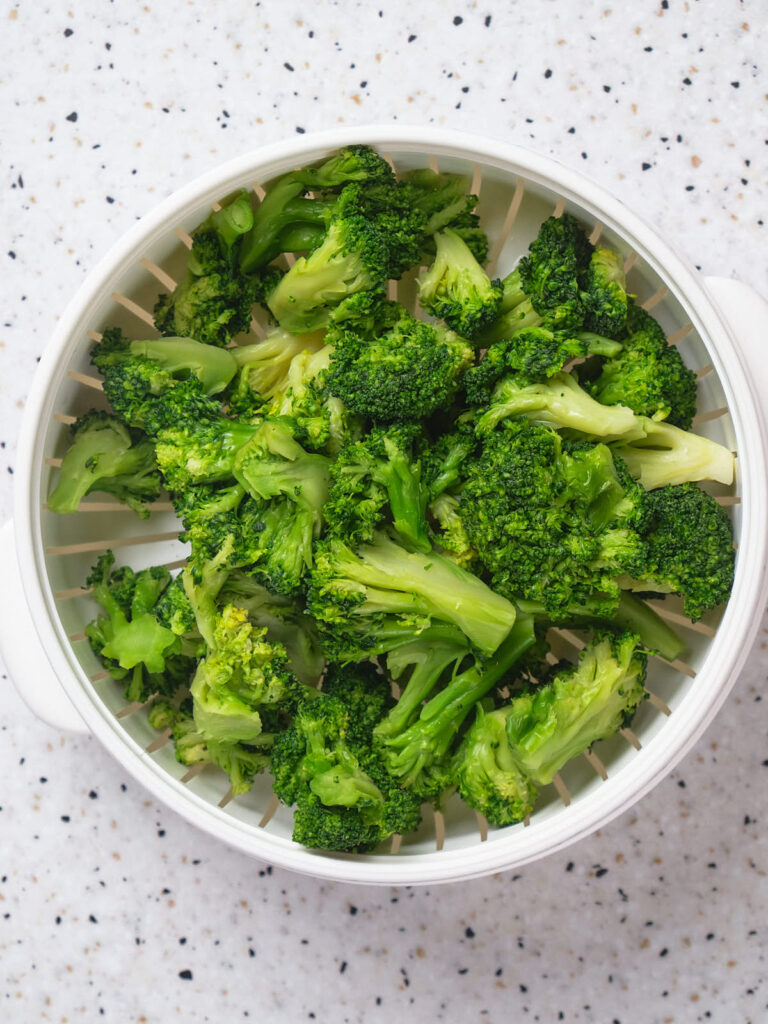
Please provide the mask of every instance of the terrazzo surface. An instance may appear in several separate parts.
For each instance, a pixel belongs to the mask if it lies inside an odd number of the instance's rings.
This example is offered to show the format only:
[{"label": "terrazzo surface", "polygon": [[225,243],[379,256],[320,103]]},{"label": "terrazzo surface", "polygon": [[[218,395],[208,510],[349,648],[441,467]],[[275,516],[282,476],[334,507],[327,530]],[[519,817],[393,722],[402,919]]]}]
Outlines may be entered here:
[{"label": "terrazzo surface", "polygon": [[[253,861],[199,832],[153,800],[93,739],[60,734],[33,718],[4,676],[0,688],[0,1013],[2,1021],[267,1021],[282,1022],[559,1021],[616,1024],[760,1023],[767,1021],[768,703],[763,697],[768,661],[764,627],[727,704],[696,748],[654,792],[596,836],[515,873],[434,888],[378,888],[319,882]],[[178,3],[76,2],[58,5],[26,1],[0,4],[0,262],[0,520],[11,516],[15,442],[34,367],[67,300],[106,249],[159,199],[207,168],[262,143],[343,123],[441,124],[523,144],[590,175],[641,213],[705,272],[738,277],[768,295],[765,216],[768,154],[767,8],[763,2],[647,0],[631,5],[555,0],[497,3]]]}]

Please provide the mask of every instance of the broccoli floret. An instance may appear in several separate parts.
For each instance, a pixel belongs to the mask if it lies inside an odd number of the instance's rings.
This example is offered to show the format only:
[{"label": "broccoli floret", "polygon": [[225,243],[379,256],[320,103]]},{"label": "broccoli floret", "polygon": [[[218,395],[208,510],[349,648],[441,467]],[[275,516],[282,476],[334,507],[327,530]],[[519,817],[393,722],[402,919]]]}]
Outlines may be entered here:
[{"label": "broccoli floret", "polygon": [[430,516],[430,537],[440,552],[463,568],[471,571],[475,568],[479,555],[470,540],[460,512],[460,499],[455,494],[443,493],[429,503],[428,509]]},{"label": "broccoli floret", "polygon": [[[612,447],[624,461],[634,477],[648,490],[671,485],[707,480],[711,480],[728,485],[732,484],[734,475],[734,454],[725,447],[705,437],[679,428],[668,423],[637,416],[635,429],[628,436],[617,441]],[[619,405],[613,409],[625,409]]]},{"label": "broccoli floret", "polygon": [[160,295],[154,309],[155,325],[162,334],[195,339],[201,343],[225,346],[238,334],[248,330],[255,293],[249,281],[237,269],[238,240],[253,227],[253,214],[249,195],[242,191],[228,204],[212,214],[195,233],[188,261],[186,278],[169,294]]},{"label": "broccoli floret", "polygon": [[321,332],[294,336],[278,327],[272,329],[263,340],[251,345],[237,347],[231,351],[239,370],[238,374],[229,395],[229,404],[239,412],[242,408],[250,412],[258,410],[271,399],[285,392],[289,384],[289,374],[292,361],[297,355],[317,353],[324,346]]},{"label": "broccoli floret", "polygon": [[463,231],[475,230],[478,223],[476,216],[471,213],[477,203],[477,196],[469,194],[470,178],[460,175],[439,173],[427,168],[420,168],[404,173],[400,182],[401,190],[413,207],[420,211],[426,218],[424,229],[425,236],[423,244],[427,251],[434,251],[433,237],[439,232],[447,228]]},{"label": "broccoli floret", "polygon": [[421,306],[435,316],[444,320],[454,330],[464,337],[472,339],[497,318],[502,295],[500,283],[491,281],[461,236],[451,229],[447,229],[435,235],[436,255],[431,267],[418,279],[418,295]]},{"label": "broccoli floret", "polygon": [[331,483],[328,499],[322,510],[329,534],[353,545],[372,540],[374,531],[389,519],[402,540],[408,547],[425,552],[431,549],[425,516],[426,492],[421,483],[419,462],[414,458],[413,447],[418,431],[413,427],[397,425],[384,428],[374,428],[360,440],[344,447],[331,465]]},{"label": "broccoli floret", "polygon": [[632,411],[624,406],[605,406],[596,401],[582,389],[571,374],[560,372],[541,382],[527,383],[514,374],[503,377],[494,388],[488,408],[477,419],[477,430],[481,433],[492,431],[500,422],[510,417],[522,417],[560,429],[566,428],[582,434],[607,440],[641,435],[646,429]]},{"label": "broccoli floret", "polygon": [[564,446],[559,435],[548,427],[517,421],[485,437],[478,457],[467,461],[459,508],[468,537],[489,573],[495,590],[511,599],[523,598],[542,602],[550,616],[562,615],[571,604],[588,600],[595,591],[605,595],[606,608],[614,609],[620,594],[615,578],[642,563],[646,551],[639,531],[645,520],[644,492],[623,469],[616,466],[608,448],[601,444]]},{"label": "broccoli floret", "polygon": [[[371,674],[361,679],[359,669],[336,669],[331,683],[331,692],[325,691],[301,704],[289,728],[277,738],[272,751],[271,764],[276,795],[286,804],[296,803],[293,838],[304,845],[322,849],[370,849],[392,834],[413,830],[420,820],[419,803],[416,798],[403,792],[387,772],[371,745],[372,722],[385,703],[385,680],[377,684]],[[366,691],[371,684],[371,709],[366,709]],[[342,679],[347,672],[352,675],[351,685]]]},{"label": "broccoli floret", "polygon": [[578,664],[558,671],[551,680],[514,698],[506,708],[506,731],[510,755],[518,770],[535,785],[549,784],[566,762],[599,740],[607,737],[629,724],[636,708],[646,696],[643,686],[647,659],[637,648],[637,637],[630,632],[617,636],[597,636],[580,652]]},{"label": "broccoli floret", "polygon": [[511,752],[507,738],[506,723],[511,709],[510,705],[488,713],[478,703],[475,719],[466,734],[455,756],[452,769],[461,796],[466,804],[484,815],[490,824],[503,826],[519,822],[532,812],[538,793],[537,787],[517,765]]},{"label": "broccoli floret", "polygon": [[106,613],[87,625],[85,631],[93,650],[103,661],[113,679],[125,681],[125,696],[127,701],[145,701],[155,692],[172,695],[180,683],[188,680],[195,661],[183,655],[180,637],[160,622],[157,612],[158,601],[171,582],[170,572],[162,567],[152,567],[136,573],[126,567],[114,570],[114,554],[108,551],[98,559],[87,581],[94,599]]},{"label": "broccoli floret", "polygon": [[510,337],[490,346],[480,364],[467,370],[464,381],[468,401],[476,406],[487,403],[498,380],[510,371],[514,372],[516,381],[526,384],[550,378],[561,371],[569,360],[593,355],[614,356],[621,350],[621,344],[599,335],[583,332],[574,335],[566,331],[554,331],[544,327],[535,327],[518,331]]},{"label": "broccoli floret", "polygon": [[214,624],[212,649],[199,664],[190,688],[194,706],[193,714],[196,728],[205,742],[262,744],[262,735],[265,731],[263,718],[274,727],[279,727],[293,711],[302,693],[302,686],[288,668],[285,649],[281,644],[268,642],[265,628],[256,628],[250,621],[246,610],[226,604],[218,615]]},{"label": "broccoli floret", "polygon": [[706,611],[727,601],[733,584],[734,566],[733,533],[731,522],[726,512],[713,497],[691,483],[654,490],[647,495],[651,523],[645,534],[647,559],[630,586],[636,589],[670,591],[684,596],[685,613],[695,622]]},{"label": "broccoli floret", "polygon": [[411,422],[425,418],[449,406],[457,391],[463,372],[473,361],[474,354],[467,342],[444,328],[417,320],[399,303],[381,300],[369,295],[364,303],[361,296],[352,306],[340,308],[328,329],[326,340],[333,348],[325,386],[351,410],[376,422]]},{"label": "broccoli floret", "polygon": [[288,666],[300,681],[308,686],[316,684],[322,672],[325,660],[314,621],[306,614],[295,599],[269,591],[245,571],[232,571],[217,598],[223,604],[232,604],[247,611],[250,619],[257,627],[264,627],[267,631],[267,639],[281,644],[285,647]]},{"label": "broccoli floret", "polygon": [[696,374],[685,366],[677,348],[668,344],[663,331],[656,321],[640,307],[631,304],[627,324],[629,332],[623,343],[621,354],[605,361],[599,377],[584,386],[598,401],[607,405],[622,405],[630,408],[637,414],[658,420],[662,419],[685,430],[689,430],[696,410],[697,388]]},{"label": "broccoli floret", "polygon": [[300,230],[300,238],[292,240],[288,236],[300,229],[313,229],[326,219],[333,199],[321,202],[299,198],[307,191],[334,192],[350,182],[369,182],[394,183],[394,175],[390,165],[368,146],[348,146],[318,166],[302,168],[283,175],[270,184],[265,196],[255,214],[253,225],[243,241],[240,254],[240,268],[245,273],[250,273],[267,263],[282,252],[311,248],[319,241],[314,229],[310,239]]},{"label": "broccoli floret", "polygon": [[611,338],[621,338],[625,330],[627,318],[627,297],[623,258],[619,253],[599,245],[592,253],[587,270],[583,277],[583,301],[585,313],[584,324],[586,329]]},{"label": "broccoli floret", "polygon": [[101,342],[92,348],[91,361],[110,381],[128,380],[136,387],[144,386],[146,396],[156,396],[173,386],[174,381],[194,376],[200,381],[204,395],[211,396],[224,390],[237,372],[238,364],[230,352],[188,338],[178,337],[155,340],[128,340],[118,328],[105,331]]},{"label": "broccoli floret", "polygon": [[496,650],[514,623],[515,609],[506,599],[495,593],[479,579],[435,552],[428,555],[407,551],[383,533],[376,533],[372,543],[354,550],[342,542],[333,539],[322,542],[317,546],[308,599],[308,610],[318,623],[330,659],[338,661],[366,660],[414,638],[433,622],[456,625],[482,653],[489,654]]},{"label": "broccoli floret", "polygon": [[330,459],[322,455],[307,452],[295,439],[295,426],[289,418],[269,418],[261,423],[247,442],[238,450],[234,462],[233,475],[255,498],[265,500],[283,495],[313,515],[318,532],[320,525],[320,510],[328,495]]},{"label": "broccoli floret", "polygon": [[240,451],[257,432],[258,426],[250,423],[229,419],[217,414],[216,418],[161,428],[157,434],[155,450],[158,465],[169,489],[181,492],[194,485],[222,481],[233,481],[236,457]]},{"label": "broccoli floret", "polygon": [[160,489],[160,478],[155,461],[153,444],[138,431],[130,429],[116,417],[108,413],[93,410],[80,417],[71,427],[72,442],[62,461],[57,484],[48,499],[48,508],[55,513],[75,513],[84,495],[97,491],[109,493],[145,518],[149,513],[146,505],[158,496]]},{"label": "broccoli floret", "polygon": [[[451,751],[456,745],[461,725],[474,705],[496,685],[535,641],[533,619],[519,615],[507,637],[492,656],[481,663],[477,662],[453,677],[426,703],[421,706],[417,719],[402,729],[394,729],[376,738],[387,771],[406,788],[422,799],[438,800],[441,794],[453,781]],[[408,720],[404,715],[403,724]]]}]

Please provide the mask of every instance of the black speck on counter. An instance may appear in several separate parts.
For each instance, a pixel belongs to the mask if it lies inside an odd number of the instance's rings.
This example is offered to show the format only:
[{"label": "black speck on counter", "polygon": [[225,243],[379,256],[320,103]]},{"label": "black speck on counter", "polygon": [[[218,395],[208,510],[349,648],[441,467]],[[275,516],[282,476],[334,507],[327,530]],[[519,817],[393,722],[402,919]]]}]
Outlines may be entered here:
[{"label": "black speck on counter", "polygon": [[740,88],[740,82],[738,81],[733,81],[730,83],[732,87],[736,89]]},{"label": "black speck on counter", "polygon": [[192,971],[188,969],[179,972],[178,975],[182,980],[192,980],[193,976]]},{"label": "black speck on counter", "polygon": [[669,9],[669,4],[668,0],[661,0],[661,7],[664,11],[665,10]]},{"label": "black speck on counter", "polygon": [[454,26],[458,26],[462,24],[463,23],[463,19],[462,17],[457,15],[453,18],[453,22]]},{"label": "black speck on counter", "polygon": [[566,866],[565,870],[567,871],[565,872],[570,872],[573,870],[574,866],[574,862],[570,861]]},{"label": "black speck on counter", "polygon": [[288,62],[284,62],[284,68],[289,71],[292,72],[295,70],[293,66]]},{"label": "black speck on counter", "polygon": [[74,34],[74,30],[70,28],[66,28],[63,33],[63,34],[66,38],[70,37]]},{"label": "black speck on counter", "polygon": [[77,122],[78,118],[78,114],[75,110],[66,116],[66,120],[73,123]]},{"label": "black speck on counter", "polygon": [[544,75],[545,78],[548,79],[552,77],[552,70],[548,68],[548,69],[545,70]]},{"label": "black speck on counter", "polygon": [[416,40],[418,35],[412,34],[408,36],[408,40],[406,40],[410,43]]},{"label": "black speck on counter", "polygon": [[645,162],[643,162],[641,166],[642,170],[645,171],[651,169],[652,164]]}]

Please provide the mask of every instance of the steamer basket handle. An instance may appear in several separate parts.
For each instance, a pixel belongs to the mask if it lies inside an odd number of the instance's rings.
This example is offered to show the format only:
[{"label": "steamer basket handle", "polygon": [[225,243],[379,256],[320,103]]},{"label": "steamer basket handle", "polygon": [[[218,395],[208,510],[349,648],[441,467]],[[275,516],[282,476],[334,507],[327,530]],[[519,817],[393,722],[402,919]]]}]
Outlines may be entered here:
[{"label": "steamer basket handle", "polygon": [[24,594],[15,546],[13,523],[9,522],[0,528],[0,575],[2,582],[0,589],[0,652],[9,674],[19,694],[33,713],[49,725],[60,730],[81,733],[90,732],[64,691],[43,650]]},{"label": "steamer basket handle", "polygon": [[768,301],[752,288],[741,281],[717,277],[705,277],[706,287],[733,333],[748,372],[749,383],[756,397],[758,411],[764,422],[768,413]]}]

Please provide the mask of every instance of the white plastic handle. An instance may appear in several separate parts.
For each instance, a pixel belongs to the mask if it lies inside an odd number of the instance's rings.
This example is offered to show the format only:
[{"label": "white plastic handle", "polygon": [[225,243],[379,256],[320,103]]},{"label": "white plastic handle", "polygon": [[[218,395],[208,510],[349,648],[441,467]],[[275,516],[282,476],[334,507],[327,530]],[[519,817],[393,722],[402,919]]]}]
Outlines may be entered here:
[{"label": "white plastic handle", "polygon": [[0,576],[2,583],[0,590],[0,652],[17,691],[34,714],[48,724],[63,731],[85,733],[89,730],[64,691],[43,650],[25,596],[15,547],[13,523],[8,521],[0,530]]},{"label": "white plastic handle", "polygon": [[764,424],[768,418],[768,301],[752,288],[741,281],[717,277],[705,277],[706,287],[733,334],[744,363],[760,416]]}]

